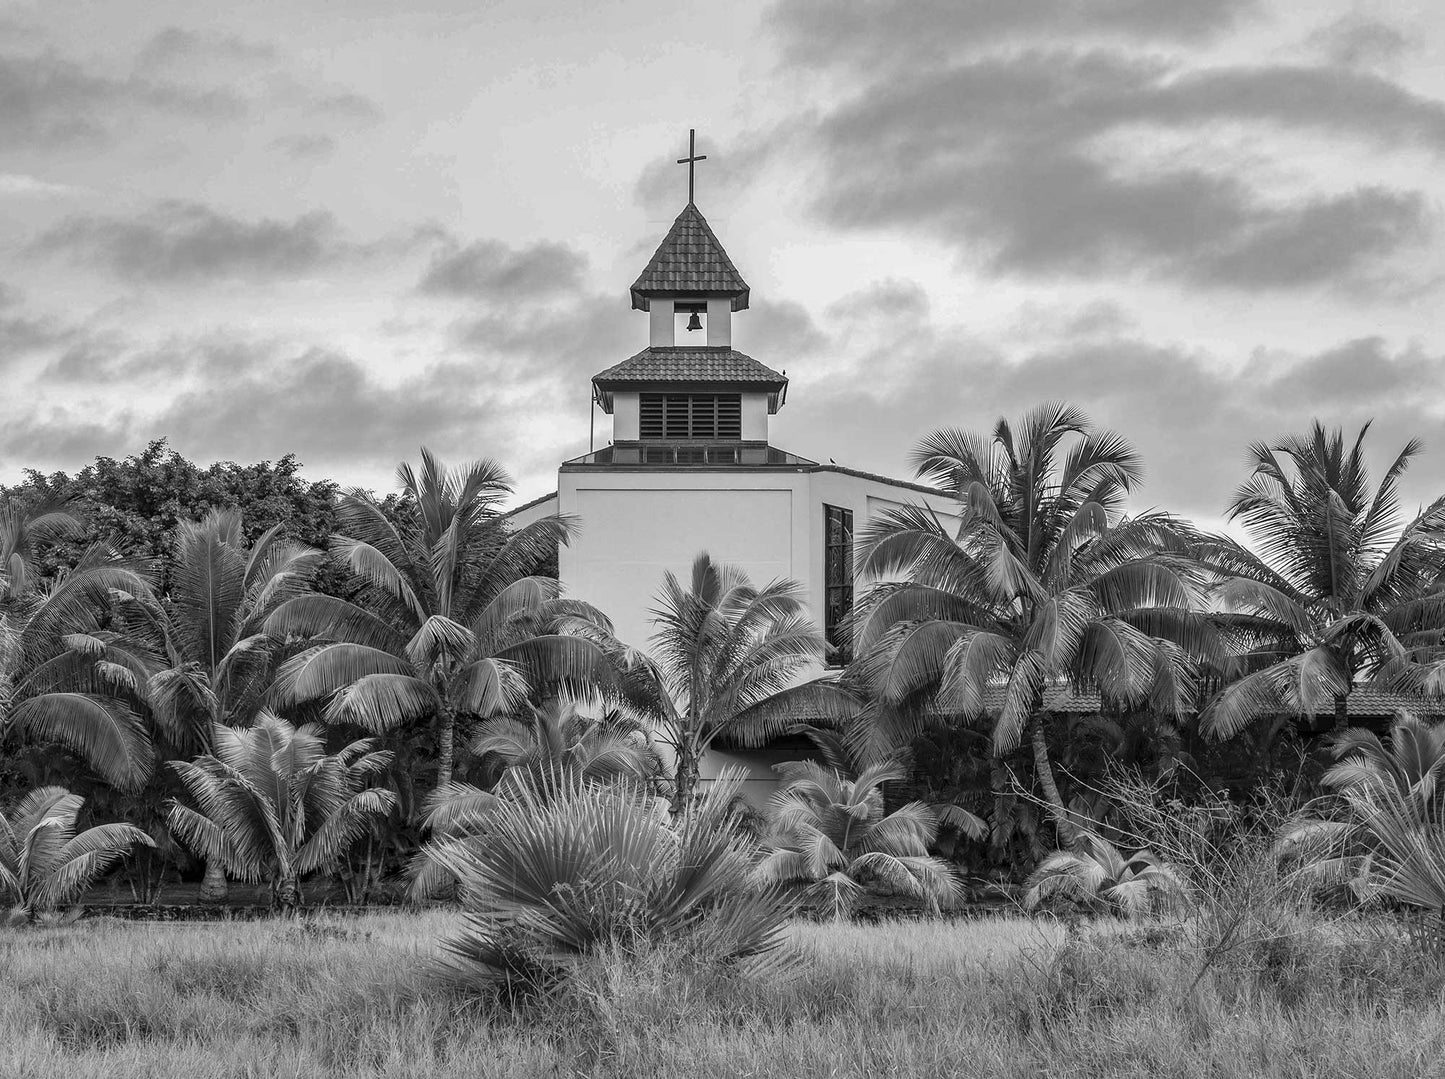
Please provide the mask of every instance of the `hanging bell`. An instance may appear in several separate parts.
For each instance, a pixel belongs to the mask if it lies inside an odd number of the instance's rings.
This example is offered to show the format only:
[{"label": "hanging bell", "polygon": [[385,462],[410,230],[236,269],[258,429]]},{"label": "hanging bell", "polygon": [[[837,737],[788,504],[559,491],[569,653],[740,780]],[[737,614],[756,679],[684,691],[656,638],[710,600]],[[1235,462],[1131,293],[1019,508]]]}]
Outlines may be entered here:
[{"label": "hanging bell", "polygon": [[686,329],[688,331],[697,331],[703,328],[699,313],[695,311],[691,313]]}]

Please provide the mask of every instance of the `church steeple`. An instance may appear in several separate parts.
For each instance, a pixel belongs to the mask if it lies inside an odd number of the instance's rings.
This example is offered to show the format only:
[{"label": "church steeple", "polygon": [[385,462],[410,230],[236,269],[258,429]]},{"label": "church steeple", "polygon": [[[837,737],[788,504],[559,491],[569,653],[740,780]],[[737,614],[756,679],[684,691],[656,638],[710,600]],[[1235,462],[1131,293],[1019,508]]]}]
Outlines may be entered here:
[{"label": "church steeple", "polygon": [[[768,418],[784,403],[787,377],[731,347],[731,314],[749,308],[750,290],[694,201],[693,165],[706,157],[696,154],[694,134],[689,132],[689,155],[679,161],[689,166],[689,199],[631,289],[632,308],[649,313],[649,347],[593,377],[594,399],[604,412],[613,415],[613,444],[606,452],[610,464],[683,464],[737,467],[776,464],[777,453],[768,445]],[[682,317],[687,317],[687,328],[678,328]]]}]

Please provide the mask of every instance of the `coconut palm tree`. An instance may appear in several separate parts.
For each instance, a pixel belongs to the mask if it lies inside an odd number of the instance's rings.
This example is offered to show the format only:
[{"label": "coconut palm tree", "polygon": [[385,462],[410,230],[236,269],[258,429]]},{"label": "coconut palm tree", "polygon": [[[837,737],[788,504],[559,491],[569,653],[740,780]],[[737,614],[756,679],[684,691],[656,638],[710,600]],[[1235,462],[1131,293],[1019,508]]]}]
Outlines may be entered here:
[{"label": "coconut palm tree", "polygon": [[1075,850],[1054,852],[1037,867],[1027,882],[1024,903],[1026,909],[1034,909],[1049,898],[1072,900],[1092,909],[1135,917],[1177,906],[1187,893],[1186,884],[1173,868],[1159,860],[1147,850],[1139,850],[1127,855],[1106,840],[1091,832],[1083,832]]},{"label": "coconut palm tree", "polygon": [[[775,765],[785,782],[769,800],[765,855],[757,868],[763,879],[784,884],[807,884],[813,894],[825,897],[837,919],[849,914],[868,879],[881,881],[904,893],[927,900],[933,908],[958,895],[958,882],[947,863],[927,853],[941,824],[935,809],[915,801],[884,814],[882,784],[905,778],[905,770],[893,761],[872,764],[853,781],[812,761]],[[983,823],[970,814],[964,826],[977,839],[985,834]]]},{"label": "coconut palm tree", "polygon": [[704,754],[720,739],[754,748],[812,723],[834,724],[852,717],[858,708],[854,697],[828,677],[805,678],[822,665],[827,647],[823,634],[804,607],[800,585],[783,579],[757,589],[739,567],[714,562],[705,551],[696,557],[687,587],[669,571],[654,609],[654,660],[639,655],[635,660],[651,692],[642,694],[656,715],[659,739],[675,756],[673,811],[682,812],[694,795]]},{"label": "coconut palm tree", "polygon": [[868,592],[858,614],[859,671],[877,695],[871,722],[859,728],[865,757],[877,758],[907,744],[941,713],[971,720],[992,716],[993,750],[1001,757],[1029,737],[1039,784],[1058,824],[1066,826],[1065,807],[1054,778],[1044,719],[1046,695],[1064,686],[1096,688],[1112,706],[1144,706],[1174,717],[1191,708],[1194,686],[1190,657],[1218,647],[1208,623],[1197,612],[1201,592],[1189,551],[1195,537],[1184,523],[1157,511],[1124,517],[1124,500],[1143,474],[1138,454],[1121,435],[1094,427],[1083,413],[1069,405],[1047,404],[1030,411],[1016,425],[1000,419],[989,440],[977,433],[945,428],[923,439],[912,455],[920,476],[946,489],[957,500],[960,523],[955,530],[927,508],[913,506],[883,514],[866,527],[860,545],[860,573],[883,581]]},{"label": "coconut palm tree", "polygon": [[622,703],[611,701],[597,718],[583,714],[574,700],[556,696],[538,706],[528,705],[519,716],[496,717],[481,723],[470,747],[472,755],[485,763],[491,758],[503,768],[500,786],[509,780],[525,782],[522,776],[535,777],[543,773],[574,772],[584,780],[603,783],[624,780],[647,786],[663,769],[646,720]]},{"label": "coconut palm tree", "polygon": [[[285,539],[278,524],[247,545],[241,512],[231,508],[214,508],[199,522],[182,521],[175,527],[167,594],[158,596],[148,589],[115,592],[118,601],[114,628],[71,641],[129,672],[137,694],[145,703],[164,743],[163,756],[186,758],[209,752],[211,733],[219,726],[247,724],[260,708],[274,670],[277,648],[264,631],[265,619],[284,601],[307,591],[322,558],[322,551]],[[224,902],[228,885],[219,864],[207,864],[199,892],[201,902]]]},{"label": "coconut palm tree", "polygon": [[371,740],[357,740],[334,754],[327,754],[319,729],[311,724],[297,728],[272,713],[262,712],[248,730],[217,726],[211,734],[214,755],[168,763],[194,799],[195,809],[173,801],[166,816],[173,835],[201,857],[219,863],[233,879],[270,883],[274,905],[291,911],[301,904],[300,880],[311,873],[331,871],[356,840],[396,806],[394,793],[364,785],[391,765],[391,753],[374,750]]},{"label": "coconut palm tree", "polygon": [[0,740],[11,735],[62,745],[78,755],[103,779],[129,792],[138,789],[152,772],[152,747],[147,733],[135,712],[135,674],[94,647],[97,631],[110,607],[115,590],[144,591],[148,581],[133,565],[119,561],[101,544],[83,550],[76,565],[53,579],[42,579],[36,559],[46,543],[80,533],[80,522],[65,510],[52,508],[30,514],[13,505],[0,506]]},{"label": "coconut palm tree", "polygon": [[1251,446],[1252,474],[1230,501],[1229,517],[1242,523],[1259,554],[1223,539],[1213,545],[1208,557],[1224,578],[1217,588],[1222,623],[1245,642],[1241,677],[1224,688],[1201,713],[1201,729],[1217,737],[1230,737],[1263,715],[1334,713],[1337,730],[1348,726],[1348,695],[1361,681],[1397,680],[1409,687],[1445,691],[1445,681],[1411,660],[1437,658],[1445,621],[1445,496],[1436,499],[1407,523],[1401,517],[1398,482],[1422,446],[1413,438],[1402,448],[1373,490],[1362,450],[1369,424],[1348,444],[1341,429],[1328,430],[1315,421],[1309,434]]},{"label": "coconut palm tree", "polygon": [[319,550],[285,539],[278,524],[247,546],[240,511],[216,507],[198,522],[179,522],[174,535],[168,594],[159,597],[146,592],[120,594],[121,632],[105,637],[106,655],[131,659],[146,670],[143,694],[154,719],[178,752],[188,756],[208,751],[211,734],[217,727],[247,723],[260,707],[273,672],[274,642],[264,633],[265,620],[284,602],[307,591],[323,556]]},{"label": "coconut palm tree", "polygon": [[333,549],[367,585],[358,603],[323,595],[300,596],[283,603],[266,625],[272,635],[310,639],[311,644],[284,665],[273,691],[280,705],[326,699],[328,721],[352,723],[377,734],[408,724],[427,723],[435,733],[438,790],[450,783],[455,762],[455,734],[458,716],[489,717],[518,710],[531,690],[601,678],[607,659],[594,638],[610,634],[610,623],[592,607],[561,598],[558,581],[527,574],[572,531],[572,520],[555,515],[513,530],[495,508],[511,491],[511,480],[495,462],[484,460],[448,470],[425,448],[419,473],[404,463],[397,472],[412,510],[397,524],[369,494],[355,490],[343,497]]},{"label": "coconut palm tree", "polygon": [[8,816],[0,812],[0,897],[12,905],[10,921],[30,921],[78,898],[99,877],[126,856],[134,844],[154,846],[152,839],[138,828],[125,824],[102,824],[77,833],[77,819],[85,799],[59,787],[41,787],[24,796]]}]

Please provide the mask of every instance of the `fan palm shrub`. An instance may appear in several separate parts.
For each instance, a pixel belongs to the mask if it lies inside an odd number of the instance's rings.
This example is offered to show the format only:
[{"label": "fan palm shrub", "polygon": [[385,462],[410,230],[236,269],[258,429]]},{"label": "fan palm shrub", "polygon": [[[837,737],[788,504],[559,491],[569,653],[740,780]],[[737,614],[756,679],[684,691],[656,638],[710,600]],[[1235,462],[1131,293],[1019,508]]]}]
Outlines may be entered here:
[{"label": "fan palm shrub", "polygon": [[274,690],[280,706],[325,700],[327,721],[352,723],[374,734],[423,723],[434,733],[438,790],[452,780],[458,717],[492,717],[519,709],[532,690],[560,684],[580,685],[603,676],[607,656],[595,639],[610,634],[610,623],[591,606],[562,599],[557,581],[528,573],[572,533],[573,520],[555,515],[513,530],[496,510],[511,491],[511,480],[496,462],[485,460],[450,469],[424,448],[419,472],[403,462],[398,471],[407,509],[398,524],[370,495],[356,489],[342,499],[338,513],[341,533],[331,547],[366,585],[357,602],[319,594],[287,600],[267,621],[269,633],[308,639],[310,645],[283,665]]},{"label": "fan palm shrub", "polygon": [[0,898],[11,904],[10,922],[33,920],[79,898],[99,877],[124,858],[135,844],[154,846],[153,840],[142,831],[128,824],[104,824],[77,832],[77,820],[85,799],[60,787],[43,787],[26,794],[8,815],[0,813]]},{"label": "fan palm shrub", "polygon": [[1093,687],[1113,706],[1145,708],[1175,718],[1192,708],[1195,690],[1192,657],[1213,654],[1220,643],[1199,610],[1203,590],[1190,552],[1197,538],[1186,524],[1158,511],[1124,517],[1124,502],[1142,476],[1141,458],[1127,440],[1112,431],[1096,429],[1079,409],[1048,403],[1029,412],[1016,424],[1000,419],[989,439],[976,432],[945,428],[925,438],[912,453],[919,476],[947,490],[957,500],[960,523],[955,531],[926,507],[912,506],[886,513],[869,523],[860,540],[860,575],[877,579],[857,614],[859,670],[876,697],[869,723],[860,727],[865,755],[876,759],[908,744],[940,715],[992,720],[993,750],[1002,757],[1028,739],[1041,792],[1062,829],[1068,818],[1054,775],[1044,705],[1047,692],[1062,687]]},{"label": "fan palm shrub", "polygon": [[1027,881],[1024,902],[1026,909],[1034,909],[1051,898],[1072,901],[1093,911],[1136,917],[1178,909],[1187,895],[1187,887],[1182,877],[1170,866],[1144,848],[1128,854],[1093,832],[1081,832],[1072,850],[1055,852],[1038,865]]},{"label": "fan palm shrub", "polygon": [[[959,895],[959,883],[948,863],[928,854],[940,826],[938,812],[920,802],[912,802],[885,814],[881,784],[905,778],[904,768],[894,762],[875,763],[852,780],[814,762],[804,761],[775,765],[785,782],[768,800],[765,854],[757,869],[762,879],[787,885],[805,885],[811,895],[824,900],[836,919],[850,914],[866,884],[879,881],[898,892],[925,900],[933,910]],[[954,805],[952,820],[975,839],[987,833],[982,821]]]},{"label": "fan palm shrub", "polygon": [[109,612],[113,591],[140,592],[148,586],[145,576],[132,565],[116,560],[108,548],[96,544],[82,551],[76,565],[54,579],[43,579],[36,560],[46,544],[81,533],[80,521],[63,509],[51,508],[30,513],[13,504],[0,505],[0,740],[13,736],[62,745],[83,759],[103,780],[128,792],[140,788],[154,769],[151,740],[136,711],[135,674],[94,647],[95,635]]},{"label": "fan palm shrub", "polygon": [[1340,429],[1328,430],[1316,422],[1308,434],[1250,447],[1254,470],[1230,502],[1229,517],[1242,523],[1259,554],[1224,539],[1214,544],[1209,559],[1224,578],[1216,590],[1224,625],[1243,642],[1238,679],[1225,686],[1201,713],[1201,730],[1218,737],[1229,737],[1264,715],[1333,713],[1337,730],[1348,726],[1348,695],[1361,682],[1384,680],[1435,693],[1445,690],[1445,667],[1415,660],[1437,660],[1445,621],[1445,496],[1438,497],[1408,522],[1402,518],[1398,482],[1422,446],[1418,440],[1407,441],[1373,489],[1364,458],[1365,425],[1350,444]]},{"label": "fan palm shrub", "polygon": [[526,706],[520,717],[497,717],[481,723],[470,750],[483,764],[501,768],[491,790],[454,780],[431,795],[425,804],[423,825],[429,835],[412,864],[410,896],[419,901],[442,893],[455,886],[455,879],[432,858],[433,846],[440,840],[485,834],[489,815],[502,799],[524,787],[543,797],[558,787],[558,780],[593,784],[628,783],[640,790],[655,790],[663,768],[646,722],[621,702],[609,702],[598,718],[581,713],[576,702],[555,697],[540,706]]},{"label": "fan palm shrub", "polygon": [[696,557],[686,586],[669,571],[652,613],[656,630],[652,638],[655,661],[641,656],[653,694],[646,698],[656,717],[659,741],[674,755],[673,812],[683,812],[695,795],[704,755],[719,739],[754,748],[811,724],[833,725],[851,718],[858,711],[856,699],[829,676],[806,677],[821,667],[828,649],[824,636],[805,608],[801,586],[790,580],[777,580],[759,589],[739,567],[714,562],[705,551]]},{"label": "fan palm shrub", "polygon": [[755,851],[738,827],[735,805],[739,777],[725,774],[700,797],[687,815],[671,820],[664,803],[627,784],[594,785],[558,773],[545,788],[523,786],[491,810],[486,835],[444,839],[436,844],[433,857],[460,882],[459,893],[468,912],[464,930],[444,944],[451,974],[460,980],[523,989],[552,984],[582,957],[608,950],[636,953],[663,945],[686,948],[700,962],[753,965],[776,959],[793,906],[780,891],[759,886],[752,871]]},{"label": "fan palm shrub", "polygon": [[1347,887],[1358,901],[1373,895],[1380,842],[1360,814],[1379,799],[1387,816],[1410,812],[1419,829],[1424,829],[1445,799],[1440,780],[1445,776],[1445,722],[1429,723],[1404,713],[1394,723],[1386,746],[1373,731],[1352,727],[1337,734],[1332,750],[1337,762],[1323,776],[1322,783],[1343,796],[1326,806],[1326,814],[1295,819],[1282,831],[1279,849],[1284,858],[1298,863],[1297,876],[1317,888]]},{"label": "fan palm shrub", "polygon": [[302,903],[301,879],[310,874],[331,871],[353,843],[396,807],[393,792],[365,786],[390,766],[392,754],[374,749],[371,740],[358,741],[328,755],[318,727],[307,725],[297,728],[272,713],[262,712],[247,730],[217,726],[212,733],[213,755],[168,763],[196,803],[194,808],[172,801],[166,818],[173,834],[196,854],[219,863],[233,880],[269,883],[274,905],[292,911]]}]

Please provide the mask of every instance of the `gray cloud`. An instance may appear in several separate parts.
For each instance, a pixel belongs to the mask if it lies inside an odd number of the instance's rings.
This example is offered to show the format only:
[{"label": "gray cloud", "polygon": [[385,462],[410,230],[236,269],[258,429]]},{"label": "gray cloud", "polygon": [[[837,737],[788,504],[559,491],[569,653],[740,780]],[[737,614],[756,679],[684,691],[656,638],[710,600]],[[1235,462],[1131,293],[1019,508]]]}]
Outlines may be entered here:
[{"label": "gray cloud", "polygon": [[295,159],[302,160],[320,160],[331,156],[336,150],[338,143],[333,136],[322,134],[292,134],[278,137],[271,142],[272,147]]},{"label": "gray cloud", "polygon": [[1191,42],[1227,31],[1256,7],[1254,0],[1101,0],[1086,4],[1070,0],[893,0],[864,4],[839,4],[826,0],[780,0],[769,13],[769,22],[782,33],[789,61],[817,66],[905,68],[945,58],[960,51],[1032,37],[1118,37],[1147,42]]},{"label": "gray cloud", "polygon": [[[1374,418],[1371,443],[1378,458],[1395,451],[1411,436],[1421,436],[1432,452],[1407,489],[1407,498],[1425,499],[1445,491],[1438,462],[1445,458],[1445,423],[1430,403],[1445,397],[1445,356],[1430,356],[1414,346],[1392,351],[1380,338],[1359,339],[1309,356],[1257,355],[1238,373],[1221,369],[1217,357],[1122,335],[1014,355],[982,342],[944,339],[926,325],[876,358],[863,355],[851,371],[816,375],[791,393],[788,408],[778,417],[779,442],[798,453],[837,455],[840,463],[906,477],[906,453],[920,436],[946,424],[987,431],[999,415],[1013,416],[1042,400],[1063,399],[1082,406],[1097,423],[1120,431],[1137,444],[1148,468],[1148,483],[1136,501],[1139,506],[1157,504],[1194,517],[1218,518],[1232,489],[1244,478],[1244,455],[1248,443],[1306,429],[1312,419],[1353,429]],[[837,440],[837,416],[867,417],[849,429],[846,448]]]},{"label": "gray cloud", "polygon": [[1238,67],[1191,72],[1154,57],[1143,58],[1114,49],[1087,51],[1035,50],[985,56],[877,83],[821,116],[811,131],[823,163],[815,207],[830,224],[847,228],[906,229],[949,241],[968,257],[1007,273],[1088,275],[1102,270],[1162,275],[1207,285],[1282,288],[1330,283],[1360,287],[1379,276],[1380,260],[1431,234],[1435,215],[1419,193],[1372,187],[1345,194],[1302,196],[1285,204],[1256,190],[1245,164],[1216,159],[1207,166],[1183,163],[1126,173],[1099,155],[1100,139],[1139,128],[1194,130],[1214,122],[1271,124],[1390,146],[1422,146],[1445,153],[1445,104],[1420,97],[1372,74],[1310,67]]},{"label": "gray cloud", "polygon": [[544,242],[517,249],[495,240],[480,240],[461,247],[454,244],[434,256],[418,286],[420,291],[431,295],[461,297],[502,302],[576,292],[581,289],[587,267],[586,256],[565,244]]},{"label": "gray cloud", "polygon": [[204,119],[233,116],[242,112],[243,102],[226,88],[197,89],[163,80],[139,76],[116,78],[88,71],[76,63],[51,52],[34,55],[0,55],[0,148],[44,147],[82,141],[98,141],[110,138],[124,118],[136,112]]},{"label": "gray cloud", "polygon": [[1351,13],[1313,32],[1306,44],[1321,54],[1328,62],[1349,67],[1364,67],[1389,66],[1412,50],[1412,41],[1397,27],[1381,20]]},{"label": "gray cloud", "polygon": [[247,222],[194,202],[165,201],[133,218],[79,215],[66,220],[37,239],[35,249],[42,252],[64,254],[78,261],[98,261],[125,278],[160,283],[198,283],[226,279],[268,280],[303,276],[349,256],[355,249],[341,237],[334,218],[327,212],[311,212],[289,221],[268,219]]},{"label": "gray cloud", "polygon": [[[335,351],[238,339],[223,347],[219,341],[175,343],[161,350],[141,351],[121,357],[121,366],[161,362],[197,377],[190,388],[147,415],[132,409],[109,415],[84,403],[7,417],[0,429],[0,454],[16,466],[77,467],[97,454],[124,454],[156,437],[166,436],[179,451],[199,460],[274,458],[293,451],[317,474],[345,478],[361,472],[383,473],[425,444],[450,457],[502,456],[515,468],[539,454],[555,462],[558,444],[532,435],[526,444],[518,437],[528,414],[544,405],[540,399],[520,408],[496,394],[498,385],[526,394],[526,385],[478,377],[477,365],[438,364],[409,374],[404,392],[376,380],[358,360]],[[511,453],[512,446],[527,448],[528,453]]]},{"label": "gray cloud", "polygon": [[138,70],[152,72],[195,62],[209,63],[235,61],[247,63],[268,62],[277,58],[277,51],[273,45],[230,34],[203,33],[172,26],[159,31],[138,52],[135,63]]}]

